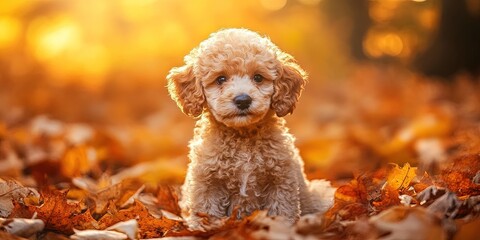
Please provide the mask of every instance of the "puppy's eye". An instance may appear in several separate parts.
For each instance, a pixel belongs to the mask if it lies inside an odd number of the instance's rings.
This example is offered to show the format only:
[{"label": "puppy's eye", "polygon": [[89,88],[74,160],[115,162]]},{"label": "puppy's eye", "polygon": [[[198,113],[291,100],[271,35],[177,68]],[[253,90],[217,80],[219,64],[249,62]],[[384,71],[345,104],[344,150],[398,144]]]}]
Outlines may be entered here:
[{"label": "puppy's eye", "polygon": [[254,81],[258,83],[262,82],[264,79],[264,77],[263,76],[259,74],[255,74],[253,78]]},{"label": "puppy's eye", "polygon": [[227,78],[224,76],[220,76],[216,78],[216,83],[219,85],[224,84],[222,83],[226,82]]}]

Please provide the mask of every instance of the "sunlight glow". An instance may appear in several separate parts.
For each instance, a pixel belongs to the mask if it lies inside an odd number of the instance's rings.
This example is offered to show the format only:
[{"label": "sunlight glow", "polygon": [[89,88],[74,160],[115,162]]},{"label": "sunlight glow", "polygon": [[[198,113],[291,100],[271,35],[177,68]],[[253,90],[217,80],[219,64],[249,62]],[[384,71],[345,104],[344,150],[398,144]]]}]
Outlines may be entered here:
[{"label": "sunlight glow", "polygon": [[21,24],[17,19],[9,17],[0,17],[0,49],[4,49],[9,47],[13,45],[17,40],[19,37],[21,29]]},{"label": "sunlight glow", "polygon": [[395,57],[400,55],[404,49],[404,43],[401,37],[397,33],[386,32],[370,31],[367,36],[363,44],[366,53],[370,56],[376,58],[382,57],[386,56]]},{"label": "sunlight glow", "polygon": [[323,0],[297,0],[301,3],[307,5],[315,5],[322,1]]},{"label": "sunlight glow", "polygon": [[60,55],[78,45],[80,38],[80,32],[77,26],[69,19],[65,17],[57,17],[55,18],[40,18],[32,23],[28,32],[28,39],[35,55],[40,60],[47,60]]},{"label": "sunlight glow", "polygon": [[266,9],[272,11],[276,11],[281,9],[286,6],[287,0],[260,0],[261,5]]},{"label": "sunlight glow", "polygon": [[[348,52],[349,46],[344,44],[350,31],[352,18],[346,14],[334,15],[349,8],[342,3],[334,1],[310,0],[256,0],[234,1],[194,0],[130,0],[108,1],[87,0],[77,1],[47,0],[39,1],[15,0],[17,1],[0,1],[0,55],[9,61],[19,55],[15,51],[22,52],[32,65],[27,67],[21,58],[12,69],[23,69],[15,72],[29,72],[36,68],[46,71],[49,81],[61,84],[79,83],[99,87],[122,76],[136,76],[143,81],[164,81],[168,70],[181,64],[183,57],[211,33],[223,28],[238,27],[247,28],[269,36],[279,47],[293,54],[308,68],[321,68],[328,72],[332,64],[343,65],[344,58],[340,56]],[[435,4],[412,4],[411,0],[370,0],[368,13],[372,21],[367,36],[362,41],[365,53],[372,57],[393,57],[403,61],[413,54],[425,40],[426,33],[433,31],[438,23],[438,12]],[[410,19],[408,23],[399,21],[406,13]],[[339,19],[332,22],[331,17]]]}]

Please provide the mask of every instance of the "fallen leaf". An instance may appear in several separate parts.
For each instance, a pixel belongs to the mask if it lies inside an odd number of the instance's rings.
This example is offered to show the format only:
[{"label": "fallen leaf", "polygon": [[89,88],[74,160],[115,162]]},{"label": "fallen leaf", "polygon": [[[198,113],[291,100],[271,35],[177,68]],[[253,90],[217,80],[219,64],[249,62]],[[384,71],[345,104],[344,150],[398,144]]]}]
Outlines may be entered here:
[{"label": "fallen leaf", "polygon": [[147,238],[162,237],[171,231],[179,231],[185,228],[182,222],[174,221],[164,217],[160,218],[156,218],[151,215],[146,207],[142,203],[137,200],[135,200],[132,206],[128,208],[124,209],[117,210],[115,206],[112,204],[109,205],[107,213],[98,220],[99,228],[104,229],[115,224],[119,222],[133,219],[137,220],[140,231],[140,238]]},{"label": "fallen leaf", "polygon": [[441,177],[443,181],[447,188],[456,193],[459,197],[467,195],[480,195],[480,185],[473,182],[473,180],[480,169],[480,156],[477,152],[476,154],[463,155],[455,159],[450,163],[444,167],[441,173]]},{"label": "fallen leaf", "polygon": [[447,234],[442,227],[440,218],[439,218],[422,208],[416,208],[397,206],[389,209],[377,215],[370,218],[369,223],[373,225],[377,233],[376,238],[385,240],[404,239],[429,239],[433,240],[442,239],[448,239]]},{"label": "fallen leaf", "polygon": [[408,125],[405,126],[397,132],[395,136],[386,144],[382,147],[380,152],[386,155],[394,153],[399,151],[405,148],[410,144],[416,139],[423,138],[430,138],[447,135],[451,131],[452,125],[451,121],[451,117],[447,111],[440,108],[437,108],[421,114],[410,121]]},{"label": "fallen leaf", "polygon": [[74,234],[70,236],[71,239],[80,240],[121,240],[128,239],[127,235],[123,233],[115,231],[101,230],[78,230],[74,229]]},{"label": "fallen leaf", "polygon": [[178,204],[179,200],[178,194],[178,190],[177,190],[171,186],[159,186],[157,192],[157,200],[159,208],[160,208],[167,211],[180,216],[181,210]]},{"label": "fallen leaf", "polygon": [[64,131],[65,125],[61,122],[57,120],[52,119],[44,115],[42,115],[33,119],[31,123],[30,129],[32,134],[35,135],[57,136],[60,135]]},{"label": "fallen leaf", "polygon": [[417,198],[421,206],[422,205],[428,205],[441,196],[446,193],[446,189],[437,187],[438,186],[433,185],[426,188],[417,195]]},{"label": "fallen leaf", "polygon": [[[24,164],[14,150],[9,142],[0,140],[0,175],[3,176],[17,177],[21,175],[21,172],[24,167]],[[1,135],[0,138],[1,140]]]},{"label": "fallen leaf", "polygon": [[425,169],[431,169],[443,163],[447,160],[447,155],[445,147],[439,138],[427,138],[423,139],[416,140],[414,147],[417,153],[419,160],[419,164]]},{"label": "fallen leaf", "polygon": [[119,232],[126,234],[129,239],[137,239],[138,233],[138,224],[136,220],[132,219],[127,221],[117,223],[105,229],[107,230],[111,230]]},{"label": "fallen leaf", "polygon": [[22,186],[21,184],[16,181],[12,180],[5,180],[0,177],[0,217],[8,217],[11,213],[14,207],[13,200],[20,200],[25,197],[30,196],[39,197],[40,195],[35,189]]},{"label": "fallen leaf", "polygon": [[53,230],[59,232],[67,234],[73,233],[73,228],[80,229],[96,228],[96,222],[90,214],[89,210],[83,211],[79,204],[73,203],[68,203],[66,196],[68,191],[61,191],[47,188],[41,191],[42,200],[42,204],[38,206],[32,205],[21,206],[22,210],[17,210],[17,215],[22,215],[19,217],[32,217],[35,213],[37,217],[45,223],[45,229]]},{"label": "fallen leaf", "polygon": [[44,228],[45,225],[43,221],[38,219],[26,219],[20,218],[6,219],[0,218],[0,226],[7,232],[14,235],[27,238],[30,237],[35,234],[41,232]]},{"label": "fallen leaf", "polygon": [[78,177],[73,179],[72,183],[76,186],[86,191],[88,196],[94,203],[92,209],[95,214],[103,215],[106,211],[106,207],[110,202],[114,202],[119,207],[125,207],[133,203],[134,199],[137,199],[140,193],[145,189],[145,185],[134,179],[129,179],[113,184],[110,177],[105,174],[97,181],[87,177]]},{"label": "fallen leaf", "polygon": [[453,192],[447,191],[447,192],[437,199],[431,204],[427,207],[428,211],[439,214],[441,216],[447,218],[454,218],[458,212],[460,207],[461,207],[461,203]]},{"label": "fallen leaf", "polygon": [[387,184],[382,190],[381,188],[381,196],[376,200],[372,201],[372,204],[377,212],[385,210],[393,206],[401,204],[400,203],[400,196],[397,189],[391,187]]},{"label": "fallen leaf", "polygon": [[431,176],[426,172],[425,171],[423,175],[419,180],[418,175],[414,182],[412,180],[413,190],[418,193],[421,192],[430,186],[436,185],[435,184]]},{"label": "fallen leaf", "polygon": [[391,187],[399,190],[404,189],[409,186],[410,183],[416,175],[416,172],[417,168],[415,167],[411,167],[409,163],[405,163],[403,167],[401,169],[398,165],[394,164],[387,177],[387,184]]},{"label": "fallen leaf", "polygon": [[97,160],[96,155],[95,149],[90,147],[79,145],[81,146],[76,146],[67,150],[62,158],[60,162],[60,170],[63,175],[71,178],[80,176],[88,172],[92,167]]},{"label": "fallen leaf", "polygon": [[[140,163],[127,169],[123,170],[116,174],[112,176],[112,183],[117,183],[127,179],[137,179],[149,183],[156,183],[173,179],[183,179],[185,175],[184,162],[177,159],[169,160],[161,159],[157,159],[153,161]],[[160,172],[163,174],[158,174]]]}]

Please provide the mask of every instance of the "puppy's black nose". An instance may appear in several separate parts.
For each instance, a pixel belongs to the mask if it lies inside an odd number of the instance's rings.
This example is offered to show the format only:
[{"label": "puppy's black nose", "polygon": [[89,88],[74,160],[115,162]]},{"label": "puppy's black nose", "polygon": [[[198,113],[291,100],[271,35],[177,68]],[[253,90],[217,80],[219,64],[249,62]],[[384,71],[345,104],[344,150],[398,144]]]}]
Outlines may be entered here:
[{"label": "puppy's black nose", "polygon": [[236,96],[233,100],[236,106],[241,110],[247,109],[251,104],[252,100],[252,99],[249,95],[245,94],[241,94],[241,95]]}]

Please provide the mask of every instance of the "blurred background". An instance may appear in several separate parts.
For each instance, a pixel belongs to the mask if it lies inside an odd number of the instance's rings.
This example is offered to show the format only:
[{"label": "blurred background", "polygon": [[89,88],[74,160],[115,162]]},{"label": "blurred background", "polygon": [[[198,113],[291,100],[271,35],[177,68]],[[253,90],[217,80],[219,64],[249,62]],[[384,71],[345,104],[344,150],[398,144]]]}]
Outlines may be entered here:
[{"label": "blurred background", "polygon": [[[122,0],[114,1],[84,0],[80,1],[38,0],[0,1],[0,131],[19,142],[37,144],[26,135],[36,126],[55,140],[55,127],[83,124],[82,134],[100,132],[111,146],[108,157],[96,146],[98,159],[109,158],[127,164],[156,160],[183,174],[186,164],[187,143],[192,136],[194,120],[184,116],[167,94],[165,77],[171,67],[183,65],[183,57],[211,33],[223,28],[236,27],[248,28],[270,37],[280,48],[294,56],[310,75],[309,83],[294,114],[287,119],[307,164],[309,176],[334,178],[347,177],[354,171],[372,167],[387,155],[389,161],[414,161],[420,158],[422,146],[446,146],[443,136],[451,136],[455,127],[452,123],[459,115],[451,110],[460,102],[467,108],[463,113],[474,119],[478,118],[478,76],[480,53],[480,0],[254,0],[232,1],[196,0]],[[331,171],[339,161],[346,163],[343,170]],[[27,149],[23,152],[27,157],[32,152]],[[82,173],[65,171],[65,175]],[[426,143],[415,140],[428,138]],[[455,101],[443,101],[454,96]],[[176,174],[173,178],[182,181]]]}]

